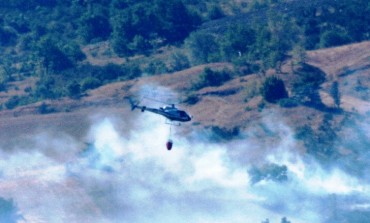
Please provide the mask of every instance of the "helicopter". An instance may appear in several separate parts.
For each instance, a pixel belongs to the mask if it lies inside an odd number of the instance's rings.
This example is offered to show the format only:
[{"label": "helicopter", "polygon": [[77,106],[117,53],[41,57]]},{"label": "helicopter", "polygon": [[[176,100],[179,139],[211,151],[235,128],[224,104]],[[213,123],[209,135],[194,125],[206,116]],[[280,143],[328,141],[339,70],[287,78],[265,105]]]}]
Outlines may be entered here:
[{"label": "helicopter", "polygon": [[[172,104],[165,106],[157,108],[153,108],[145,106],[139,105],[139,102],[135,102],[132,98],[127,98],[129,101],[131,105],[131,110],[140,109],[142,112],[147,111],[163,116],[170,121],[165,123],[167,124],[180,126],[180,122],[187,122],[191,121],[191,116],[186,112],[177,108],[176,108],[175,104]],[[173,145],[173,140],[169,139],[166,144],[166,146],[167,150],[171,150]],[[174,122],[179,122],[176,124],[172,123]],[[170,131],[171,133],[171,129],[170,127]]]}]

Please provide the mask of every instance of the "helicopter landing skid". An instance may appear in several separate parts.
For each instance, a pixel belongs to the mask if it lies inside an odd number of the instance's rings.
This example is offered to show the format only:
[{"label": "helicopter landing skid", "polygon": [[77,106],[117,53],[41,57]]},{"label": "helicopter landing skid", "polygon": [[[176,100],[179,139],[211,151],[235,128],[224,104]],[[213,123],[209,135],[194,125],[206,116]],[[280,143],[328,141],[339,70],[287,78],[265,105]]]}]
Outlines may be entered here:
[{"label": "helicopter landing skid", "polygon": [[167,118],[165,124],[176,126],[181,126],[181,123],[177,122],[173,122],[168,120]]}]

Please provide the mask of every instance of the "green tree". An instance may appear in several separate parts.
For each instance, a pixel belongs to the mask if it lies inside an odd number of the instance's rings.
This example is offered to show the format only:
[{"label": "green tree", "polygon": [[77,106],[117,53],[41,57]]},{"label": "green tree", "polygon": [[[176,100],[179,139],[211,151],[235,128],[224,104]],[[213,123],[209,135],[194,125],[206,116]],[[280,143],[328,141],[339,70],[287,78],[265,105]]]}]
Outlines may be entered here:
[{"label": "green tree", "polygon": [[40,99],[52,99],[57,97],[56,88],[55,79],[50,75],[43,75],[39,78],[41,79],[36,83],[36,88],[34,93],[34,97]]},{"label": "green tree", "polygon": [[71,82],[67,85],[67,93],[69,97],[74,98],[79,98],[81,94],[81,85],[75,80]]},{"label": "green tree", "polygon": [[110,36],[111,30],[110,22],[108,17],[102,13],[97,13],[99,12],[93,13],[88,11],[81,17],[79,32],[85,41],[89,43],[93,40],[106,40]]},{"label": "green tree", "polygon": [[6,46],[11,45],[16,43],[16,37],[17,37],[16,33],[11,30],[7,28],[0,27],[0,46]]},{"label": "green tree", "polygon": [[191,59],[194,64],[200,64],[218,61],[220,58],[219,47],[215,36],[209,33],[197,32],[193,33],[191,33],[189,37],[185,40],[185,44],[186,46],[190,51],[191,55]]},{"label": "green tree", "polygon": [[267,164],[266,164],[261,167],[256,167],[254,166],[248,171],[251,177],[251,183],[254,184],[264,180],[269,180],[277,182],[284,182],[288,180],[288,170],[287,166],[283,165],[278,165],[273,163],[269,163]]},{"label": "green tree", "polygon": [[72,63],[77,63],[75,62],[81,61],[87,58],[86,57],[86,56],[81,49],[80,45],[75,42],[71,41],[63,47],[62,51],[66,53],[64,54],[70,59]]},{"label": "green tree", "polygon": [[300,39],[303,38],[302,31],[294,19],[289,16],[279,13],[272,9],[273,10],[268,11],[268,29],[270,33],[270,39],[268,43],[269,53],[265,58],[266,62],[266,67],[275,68],[278,73],[282,72],[281,71],[281,67],[282,63],[288,55],[288,52],[292,50],[296,44],[301,42]]},{"label": "green tree", "polygon": [[178,71],[186,69],[190,67],[190,62],[188,58],[185,54],[177,52],[173,54],[172,55],[170,61],[170,66],[169,70],[172,72]]},{"label": "green tree", "polygon": [[40,40],[37,44],[36,49],[38,57],[40,58],[43,66],[45,68],[52,71],[59,72],[72,67],[73,63],[57,44],[55,40],[51,37],[47,36],[40,39]]},{"label": "green tree", "polygon": [[350,38],[346,32],[342,30],[334,29],[335,30],[330,30],[326,31],[321,35],[319,44],[320,48],[324,48],[336,46],[343,45],[350,42],[351,41]]},{"label": "green tree", "polygon": [[217,5],[212,5],[210,9],[208,11],[208,16],[207,16],[209,20],[213,20],[218,19],[225,17],[225,15],[221,8]]},{"label": "green tree", "polygon": [[5,107],[8,109],[12,109],[18,106],[20,102],[20,97],[16,95],[14,96],[13,96],[5,102]]},{"label": "green tree", "polygon": [[255,43],[255,39],[256,39],[254,30],[248,26],[244,24],[242,25],[234,25],[228,28],[228,29],[224,35],[221,45],[222,54],[224,58],[225,59],[229,61],[233,58],[244,55],[245,54],[250,50],[251,46]]},{"label": "green tree", "polygon": [[338,81],[334,81],[331,86],[330,90],[330,94],[332,97],[333,98],[335,107],[338,109],[340,108],[341,98],[341,94],[340,94]]},{"label": "green tree", "polygon": [[91,89],[97,88],[98,87],[102,85],[101,79],[100,81],[99,79],[92,77],[87,77],[83,79],[81,85],[81,90],[84,91]]},{"label": "green tree", "polygon": [[320,86],[325,80],[326,75],[323,71],[318,68],[305,63],[295,71],[296,78],[293,82],[293,93],[295,98],[300,102],[305,104],[309,104],[318,106],[322,106],[321,99],[319,93]]},{"label": "green tree", "polygon": [[195,14],[191,14],[181,0],[174,0],[170,1],[166,0],[154,0],[154,9],[158,17],[159,23],[158,32],[159,36],[164,37],[167,43],[174,43],[183,41],[200,23],[199,17]]},{"label": "green tree", "polygon": [[97,71],[93,74],[93,76],[101,81],[111,81],[116,79],[120,76],[124,75],[124,71],[122,67],[122,66],[112,63],[110,63],[102,67],[98,67]]},{"label": "green tree", "polygon": [[261,91],[260,89],[263,98],[267,101],[271,103],[274,103],[281,99],[289,97],[288,96],[288,94],[286,90],[284,82],[282,80],[275,76],[271,76],[266,78],[261,87]]},{"label": "green tree", "polygon": [[112,19],[113,29],[112,42],[114,51],[122,56],[129,56],[135,54],[136,52],[140,52],[148,50],[152,48],[150,41],[156,38],[156,30],[158,25],[157,16],[153,10],[153,5],[147,2],[135,4],[115,14]]},{"label": "green tree", "polygon": [[111,22],[113,26],[113,30],[112,41],[115,52],[122,56],[129,56],[138,53],[142,53],[143,50],[147,51],[153,48],[156,48],[164,44],[172,44],[181,42],[198,26],[200,22],[199,18],[196,14],[192,14],[186,7],[181,0],[175,0],[171,1],[163,0],[156,0],[154,1],[141,1],[133,3],[129,3],[125,2],[115,3],[115,6],[120,7],[124,7],[120,10],[115,10],[114,16],[112,16]]},{"label": "green tree", "polygon": [[161,60],[151,60],[144,69],[145,72],[152,75],[158,74],[162,74],[168,72],[168,69],[165,63]]}]

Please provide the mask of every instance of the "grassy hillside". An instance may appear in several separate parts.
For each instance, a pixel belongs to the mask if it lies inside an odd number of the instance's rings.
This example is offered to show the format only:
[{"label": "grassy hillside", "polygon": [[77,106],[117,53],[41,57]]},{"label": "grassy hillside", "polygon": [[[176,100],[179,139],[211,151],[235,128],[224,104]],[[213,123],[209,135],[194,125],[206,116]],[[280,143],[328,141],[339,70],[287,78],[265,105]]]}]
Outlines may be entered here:
[{"label": "grassy hillside", "polygon": [[[283,222],[290,222],[282,214],[295,222],[368,222],[369,218],[368,195],[370,103],[370,4],[364,0],[351,1],[339,0],[237,0],[233,1],[221,0],[138,0],[79,0],[75,1],[9,0],[0,3],[0,114],[1,179],[0,190],[6,197],[0,197],[0,202],[17,213],[17,205],[26,220],[42,219],[44,204],[54,203],[49,210],[66,212],[65,219],[98,221],[107,218],[108,223],[119,217],[131,216],[142,223],[143,191],[155,201],[155,208],[143,208],[156,213],[161,202],[180,203],[181,218],[185,207],[189,213],[215,213],[214,204],[227,207],[234,218],[240,206],[253,207],[263,212],[245,211],[246,219],[252,215],[259,223],[273,212]],[[138,98],[147,97],[173,104],[193,115],[192,122],[173,128],[174,152],[163,151],[168,129],[159,119],[154,122],[149,114],[133,111],[125,100],[127,96]],[[121,155],[106,166],[98,167],[102,155],[110,161],[112,154],[103,154],[111,147],[125,147],[127,154]],[[97,125],[106,117],[114,121],[114,130]],[[158,108],[162,103],[142,98],[141,104]],[[126,201],[127,197],[134,198],[137,193],[140,198],[136,208]],[[90,140],[97,140],[96,146],[102,146],[101,151],[91,151]],[[323,217],[320,221],[307,217],[311,212]],[[165,206],[163,211],[167,219],[168,213],[177,213]],[[131,184],[134,193],[123,190]],[[43,220],[53,222],[52,213]],[[196,183],[187,188],[192,178]],[[176,173],[184,167],[184,174]],[[58,199],[66,202],[59,206]],[[7,197],[16,199],[16,204]],[[116,198],[124,197],[124,202]],[[209,202],[212,210],[207,209]]]},{"label": "grassy hillside", "polygon": [[[285,114],[296,130],[312,131],[302,138],[316,138],[318,144],[331,142],[320,141],[320,134],[330,137],[320,128],[328,122],[333,123],[332,131],[337,132],[346,118],[367,117],[369,101],[368,56],[369,43],[365,42],[336,48],[329,47],[367,40],[370,32],[366,23],[370,8],[366,1],[222,1],[175,1],[171,3],[159,0],[150,5],[147,1],[106,0],[102,1],[30,1],[26,4],[19,0],[0,4],[0,10],[4,16],[0,22],[1,40],[0,101],[3,117],[69,112],[96,106],[111,106],[118,103],[122,106],[121,97],[139,92],[135,87],[154,82],[175,90],[191,112],[199,114],[194,126],[209,129],[226,138],[232,138],[242,130],[247,130],[251,121],[262,117],[263,111],[273,109]],[[182,20],[177,19],[178,13],[183,13]]]}]

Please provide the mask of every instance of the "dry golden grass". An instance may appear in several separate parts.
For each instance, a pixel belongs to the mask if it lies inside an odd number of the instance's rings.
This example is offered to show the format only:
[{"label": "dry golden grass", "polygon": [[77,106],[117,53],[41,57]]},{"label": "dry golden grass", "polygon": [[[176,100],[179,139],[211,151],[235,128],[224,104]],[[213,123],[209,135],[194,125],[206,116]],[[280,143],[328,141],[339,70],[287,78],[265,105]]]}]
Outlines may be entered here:
[{"label": "dry golden grass", "polygon": [[[106,85],[88,92],[86,96],[78,100],[74,100],[66,98],[54,101],[45,102],[58,112],[53,114],[40,115],[37,110],[40,103],[17,108],[13,110],[4,110],[0,112],[0,119],[1,139],[16,135],[29,134],[38,129],[52,126],[80,137],[85,134],[88,123],[87,117],[95,113],[101,113],[108,116],[114,114],[123,117],[131,117],[130,105],[123,98],[127,96],[142,96],[146,94],[156,97],[156,93],[160,94],[164,86],[166,93],[173,92],[178,101],[182,101],[187,95],[200,74],[206,66],[215,69],[231,68],[231,64],[223,63],[215,63],[195,67],[175,73],[144,77],[124,82],[119,82]],[[180,130],[186,132],[193,128],[201,129],[212,126],[217,126],[229,128],[238,127],[242,129],[249,129],[254,122],[264,116],[267,109],[285,118],[288,125],[295,126],[309,125],[314,126],[322,119],[323,113],[312,108],[300,106],[288,109],[274,104],[264,103],[260,96],[252,97],[245,88],[256,85],[264,78],[258,75],[247,75],[249,76],[236,77],[220,86],[203,88],[192,93],[200,99],[195,105],[180,104],[178,106],[186,110],[194,116],[192,124],[186,126]],[[364,114],[369,111],[369,103],[353,94],[350,85],[344,86],[344,81],[350,83],[350,79],[369,76],[369,71],[365,69],[370,65],[370,41],[346,46],[308,52],[308,62],[322,69],[329,75],[328,82],[323,85],[322,97],[325,104],[332,106],[332,100],[327,91],[334,76],[343,86],[342,106],[344,110]],[[288,83],[291,77],[289,63],[282,69],[288,74],[280,74],[281,78]],[[343,71],[346,67],[350,69],[363,69],[359,74],[343,75]],[[28,80],[19,83],[19,91],[11,91],[12,94],[17,94],[28,84]],[[159,106],[157,104],[146,101],[148,106]],[[369,88],[370,79],[362,83]]]}]

